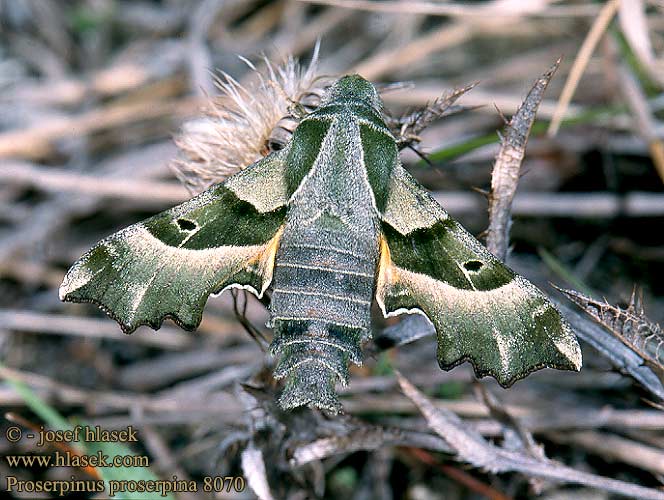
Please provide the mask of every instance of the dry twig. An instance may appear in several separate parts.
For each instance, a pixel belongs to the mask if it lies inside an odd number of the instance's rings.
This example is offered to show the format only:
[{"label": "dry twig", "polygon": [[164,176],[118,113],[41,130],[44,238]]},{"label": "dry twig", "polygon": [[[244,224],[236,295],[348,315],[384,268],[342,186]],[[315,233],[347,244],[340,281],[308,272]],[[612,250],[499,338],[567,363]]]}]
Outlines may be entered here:
[{"label": "dry twig", "polygon": [[136,335],[122,335],[116,323],[110,320],[83,318],[62,315],[46,314],[25,310],[0,309],[0,325],[9,330],[29,332],[44,334],[72,335],[93,338],[102,338],[150,345],[167,349],[180,349],[190,344],[191,338],[184,333],[173,328],[164,328],[157,334],[145,331]]},{"label": "dry twig", "polygon": [[616,480],[582,472],[548,460],[537,459],[515,452],[503,449],[489,443],[477,433],[471,430],[453,413],[436,407],[397,371],[397,376],[402,390],[421,411],[431,428],[442,437],[456,452],[459,460],[493,473],[518,472],[531,476],[568,483],[577,483],[628,497],[659,500],[664,499],[664,492]]},{"label": "dry twig", "polygon": [[601,302],[576,291],[558,288],[566,297],[576,304],[609,332],[638,355],[664,383],[664,332],[659,326],[648,319],[645,315],[642,305],[633,292],[628,308],[622,309],[611,304],[606,301]]},{"label": "dry twig", "polygon": [[647,143],[653,163],[660,178],[664,183],[664,143],[658,134],[655,120],[649,106],[645,95],[634,75],[628,69],[625,64],[619,64],[618,71],[620,88],[632,114],[637,134]]},{"label": "dry twig", "polygon": [[505,135],[501,137],[501,146],[495,161],[491,178],[491,191],[489,197],[489,226],[487,232],[487,248],[501,261],[506,260],[509,243],[509,235],[511,224],[511,213],[512,203],[518,184],[522,162],[525,155],[526,144],[540,103],[544,92],[560,63],[559,58],[554,65],[538,79],[517,111],[508,124]]},{"label": "dry twig", "polygon": [[271,492],[267,477],[266,468],[262,452],[252,444],[241,452],[241,457],[242,469],[248,481],[248,484],[260,500],[271,500],[274,498]]}]

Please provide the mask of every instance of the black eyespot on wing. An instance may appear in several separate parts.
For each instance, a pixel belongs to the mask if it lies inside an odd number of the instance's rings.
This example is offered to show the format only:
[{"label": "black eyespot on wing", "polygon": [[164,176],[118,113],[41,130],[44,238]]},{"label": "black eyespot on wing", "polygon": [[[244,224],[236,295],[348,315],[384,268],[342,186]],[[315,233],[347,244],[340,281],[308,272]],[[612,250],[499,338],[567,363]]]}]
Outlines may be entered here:
[{"label": "black eyespot on wing", "polygon": [[480,261],[476,260],[471,260],[466,262],[463,265],[465,269],[472,272],[476,272],[480,270],[484,264]]},{"label": "black eyespot on wing", "polygon": [[193,222],[186,219],[181,218],[177,218],[176,223],[177,223],[179,228],[184,231],[191,231],[197,228],[197,224]]}]

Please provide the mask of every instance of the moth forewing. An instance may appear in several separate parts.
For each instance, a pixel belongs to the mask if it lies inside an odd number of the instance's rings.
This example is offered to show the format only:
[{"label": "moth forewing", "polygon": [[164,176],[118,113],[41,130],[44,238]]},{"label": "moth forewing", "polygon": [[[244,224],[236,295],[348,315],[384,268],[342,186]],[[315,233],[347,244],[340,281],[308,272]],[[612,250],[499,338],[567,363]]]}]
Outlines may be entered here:
[{"label": "moth forewing", "polygon": [[[401,196],[391,195],[382,217],[383,241],[376,298],[386,316],[406,312],[423,312],[436,328],[438,339],[438,360],[442,369],[449,369],[466,360],[472,363],[478,376],[491,375],[506,387],[538,368],[548,367],[577,370],[582,366],[580,349],[572,330],[544,294],[529,282],[502,264],[454,220],[407,174],[398,170],[394,174],[403,180],[395,185]],[[408,218],[413,212],[412,204],[419,207],[420,217]]]},{"label": "moth forewing", "polygon": [[[189,201],[116,233],[101,241],[77,261],[67,273],[60,288],[60,298],[66,301],[95,303],[118,322],[127,334],[144,324],[158,330],[165,318],[170,317],[184,329],[195,329],[201,321],[203,308],[208,296],[231,286],[240,286],[260,295],[271,281],[274,257],[285,216],[287,199],[284,195],[284,162],[269,156],[237,174],[238,178],[232,185],[216,185]],[[251,202],[255,194],[246,191],[248,184],[241,179],[249,177],[264,177],[264,191],[270,190],[269,204],[265,199],[259,210]]]}]

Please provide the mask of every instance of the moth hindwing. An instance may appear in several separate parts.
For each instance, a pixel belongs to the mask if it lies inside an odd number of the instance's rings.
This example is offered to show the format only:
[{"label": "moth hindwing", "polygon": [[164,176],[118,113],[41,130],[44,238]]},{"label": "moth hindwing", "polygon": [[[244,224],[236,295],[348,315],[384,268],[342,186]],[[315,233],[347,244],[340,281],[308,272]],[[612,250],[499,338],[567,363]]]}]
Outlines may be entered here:
[{"label": "moth hindwing", "polygon": [[143,323],[157,329],[168,316],[187,330],[198,326],[207,297],[230,287],[244,287],[260,297],[269,285],[273,290],[270,310],[274,336],[270,350],[278,359],[274,377],[287,379],[278,403],[285,409],[308,405],[335,411],[341,409],[335,391],[335,382],[347,383],[349,362],[362,363],[361,343],[370,337],[370,308],[374,297],[386,316],[415,311],[426,315],[438,331],[438,362],[445,370],[469,359],[479,376],[490,374],[505,386],[541,367],[580,369],[580,348],[570,328],[540,290],[496,260],[484,247],[451,218],[400,165],[396,142],[383,120],[382,103],[374,87],[357,75],[342,77],[324,95],[320,107],[302,120],[288,145],[182,205],[159,214],[102,240],[69,269],[60,290],[62,300],[96,303],[130,332]]}]

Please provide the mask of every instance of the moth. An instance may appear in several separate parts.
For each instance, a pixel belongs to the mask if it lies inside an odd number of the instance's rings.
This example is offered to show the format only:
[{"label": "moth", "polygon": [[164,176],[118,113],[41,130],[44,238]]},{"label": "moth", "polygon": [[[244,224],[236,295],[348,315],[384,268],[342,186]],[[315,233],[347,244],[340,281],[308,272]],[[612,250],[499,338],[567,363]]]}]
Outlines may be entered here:
[{"label": "moth", "polygon": [[318,108],[303,118],[285,148],[274,152],[189,201],[107,237],[82,256],[67,273],[59,291],[62,301],[91,302],[101,307],[129,334],[142,324],[158,329],[167,316],[189,331],[198,327],[207,298],[230,288],[246,289],[260,298],[272,286],[269,325],[275,330],[269,351],[278,358],[273,376],[287,379],[278,401],[284,410],[306,405],[337,412],[341,408],[334,385],[348,383],[348,363],[362,364],[361,344],[371,338],[371,306],[374,299],[386,317],[409,313],[422,313],[432,322],[437,333],[437,360],[446,371],[468,359],[478,376],[493,375],[504,387],[542,367],[578,370],[581,364],[580,349],[572,330],[541,291],[497,260],[446,212],[401,165],[395,138],[385,124],[382,100],[373,85],[356,74],[340,78],[325,93]]}]

